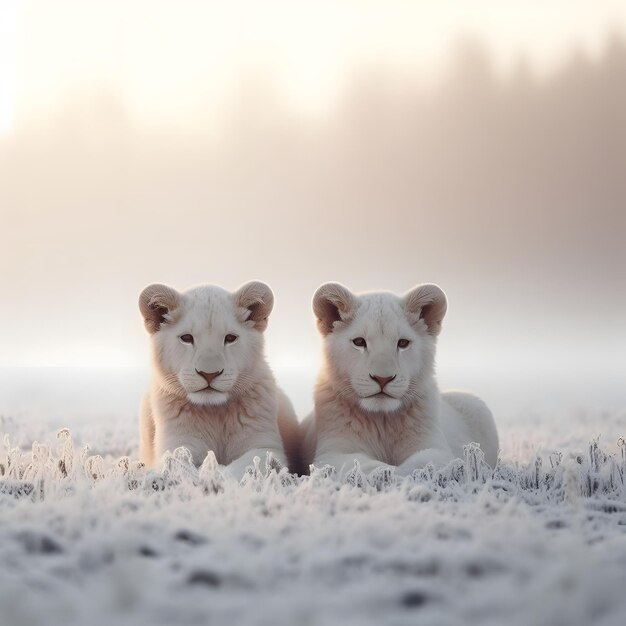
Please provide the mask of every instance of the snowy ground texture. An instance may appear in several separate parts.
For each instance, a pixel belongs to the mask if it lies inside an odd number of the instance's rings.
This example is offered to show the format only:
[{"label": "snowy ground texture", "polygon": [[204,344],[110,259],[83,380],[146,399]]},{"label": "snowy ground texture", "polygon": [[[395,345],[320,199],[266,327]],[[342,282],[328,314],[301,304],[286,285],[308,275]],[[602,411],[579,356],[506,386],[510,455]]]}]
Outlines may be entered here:
[{"label": "snowy ground texture", "polygon": [[[0,421],[0,430],[7,432],[0,458],[0,622],[4,625],[194,624],[341,625],[394,624],[620,625],[626,623],[626,448],[618,437],[624,415],[604,416],[587,429],[592,433],[604,427],[601,443],[572,440],[557,451],[537,451],[533,436],[504,429],[502,460],[494,471],[483,464],[479,450],[468,448],[465,458],[438,472],[426,469],[403,481],[387,475],[363,476],[357,469],[343,482],[324,470],[305,478],[255,471],[237,485],[208,460],[198,472],[180,450],[167,459],[161,472],[146,472],[131,457],[136,447],[135,424],[39,433],[41,444],[25,441],[27,431],[11,420]],[[100,444],[90,449],[84,445],[86,437]]]}]

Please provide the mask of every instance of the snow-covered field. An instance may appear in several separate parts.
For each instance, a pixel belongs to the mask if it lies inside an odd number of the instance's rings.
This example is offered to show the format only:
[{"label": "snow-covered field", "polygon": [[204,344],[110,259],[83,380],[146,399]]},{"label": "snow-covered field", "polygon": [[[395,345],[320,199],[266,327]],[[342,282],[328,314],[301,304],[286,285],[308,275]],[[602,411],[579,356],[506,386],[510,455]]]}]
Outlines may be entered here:
[{"label": "snow-covered field", "polygon": [[626,433],[626,415],[618,410],[571,413],[568,418],[550,413],[500,424],[503,451],[496,470],[485,467],[475,449],[440,473],[426,470],[402,481],[392,476],[362,476],[357,470],[343,483],[322,470],[307,478],[253,473],[238,485],[209,463],[197,471],[180,451],[167,459],[161,472],[145,472],[135,461],[137,434],[134,418],[68,419],[71,430],[57,434],[59,423],[29,418],[27,408],[22,414],[0,416],[0,430],[6,433],[0,456],[0,619],[2,626],[41,624],[303,624],[533,624],[621,624],[626,623],[626,450],[617,439]]}]

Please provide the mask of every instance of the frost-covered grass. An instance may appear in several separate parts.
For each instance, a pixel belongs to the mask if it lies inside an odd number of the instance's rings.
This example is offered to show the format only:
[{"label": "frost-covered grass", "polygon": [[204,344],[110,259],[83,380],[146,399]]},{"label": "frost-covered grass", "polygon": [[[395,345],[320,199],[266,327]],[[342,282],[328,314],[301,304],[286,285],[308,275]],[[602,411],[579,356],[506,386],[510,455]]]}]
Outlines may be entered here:
[{"label": "frost-covered grass", "polygon": [[[626,619],[626,449],[617,437],[545,452],[536,451],[536,431],[526,448],[519,432],[494,471],[484,464],[479,450],[469,446],[465,458],[438,472],[428,468],[403,481],[385,472],[366,477],[356,469],[342,481],[323,469],[304,479],[274,472],[251,471],[240,485],[224,475],[210,458],[198,471],[181,449],[166,459],[160,471],[147,471],[130,457],[135,447],[134,426],[102,425],[98,447],[89,448],[74,441],[68,430],[44,435],[40,443],[25,447],[19,424],[5,421],[5,449],[0,454],[0,620],[3,626],[30,624],[324,624],[551,624],[623,624]],[[98,436],[97,428],[73,433],[77,440]],[[611,435],[622,426],[617,418],[606,421]]]}]

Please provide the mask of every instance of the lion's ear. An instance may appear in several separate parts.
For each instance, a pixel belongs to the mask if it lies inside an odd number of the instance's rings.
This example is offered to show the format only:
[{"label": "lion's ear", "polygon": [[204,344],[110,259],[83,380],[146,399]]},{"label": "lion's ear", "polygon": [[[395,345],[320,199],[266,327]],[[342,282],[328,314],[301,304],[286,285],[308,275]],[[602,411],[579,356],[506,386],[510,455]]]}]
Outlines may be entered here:
[{"label": "lion's ear", "polygon": [[357,301],[353,293],[343,285],[333,282],[324,284],[318,288],[313,297],[312,305],[314,313],[317,318],[318,327],[323,336],[332,332],[336,323],[348,323],[356,311]]},{"label": "lion's ear", "polygon": [[145,288],[141,293],[139,299],[139,307],[144,319],[145,326],[149,333],[153,334],[159,330],[162,324],[171,321],[173,311],[179,306],[181,297],[180,293],[168,286],[160,284],[152,284]]},{"label": "lion's ear", "polygon": [[447,309],[447,300],[444,292],[437,285],[431,284],[424,284],[416,287],[409,291],[404,297],[405,306],[409,320],[412,324],[416,324],[421,320],[425,322],[429,334],[436,336],[440,333],[442,322]]},{"label": "lion's ear", "polygon": [[271,288],[265,283],[258,281],[253,281],[243,285],[233,294],[235,305],[241,309],[244,318],[243,322],[252,322],[255,329],[262,331],[267,327],[268,318],[273,308],[274,298]]}]

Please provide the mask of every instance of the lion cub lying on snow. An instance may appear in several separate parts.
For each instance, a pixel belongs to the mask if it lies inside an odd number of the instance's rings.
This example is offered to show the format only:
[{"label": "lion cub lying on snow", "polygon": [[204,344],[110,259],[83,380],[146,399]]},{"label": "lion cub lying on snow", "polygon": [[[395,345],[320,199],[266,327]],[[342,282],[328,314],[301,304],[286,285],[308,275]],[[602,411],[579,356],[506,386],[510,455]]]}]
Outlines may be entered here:
[{"label": "lion cub lying on snow", "polygon": [[298,424],[290,402],[278,388],[263,355],[264,342],[263,333],[273,306],[273,294],[268,286],[260,282],[249,282],[232,294],[216,286],[201,286],[182,293],[164,285],[155,284],[144,289],[139,298],[139,307],[151,337],[152,357],[152,381],[141,407],[141,424],[140,459],[149,466],[154,465],[164,452],[182,446],[189,449],[196,465],[201,464],[210,450],[214,452],[218,462],[227,466],[235,477],[240,478],[257,455],[265,462],[267,450],[283,465],[294,462],[297,444]]},{"label": "lion cub lying on snow", "polygon": [[316,387],[314,412],[304,423],[305,432],[304,453],[306,462],[321,466],[328,464],[340,471],[351,469],[355,458],[366,473],[378,467],[395,467],[398,474],[405,475],[431,462],[438,467],[463,455],[463,445],[473,442],[479,443],[487,461],[492,467],[497,461],[498,435],[491,413],[483,402],[470,394],[458,392],[439,393],[434,373],[436,341],[447,306],[445,294],[436,285],[420,285],[401,297],[388,293],[372,293],[356,295],[340,284],[328,283],[319,288],[313,297],[313,307],[324,342],[325,364]]}]

